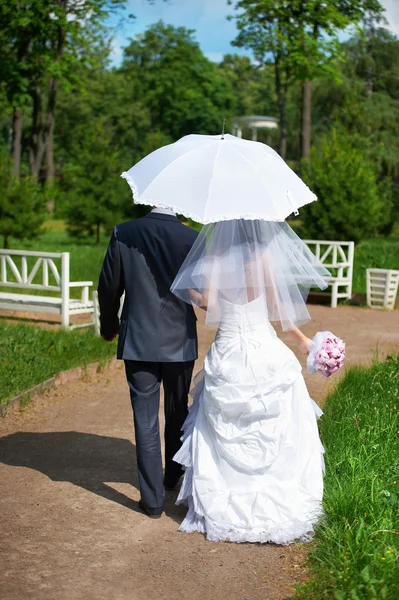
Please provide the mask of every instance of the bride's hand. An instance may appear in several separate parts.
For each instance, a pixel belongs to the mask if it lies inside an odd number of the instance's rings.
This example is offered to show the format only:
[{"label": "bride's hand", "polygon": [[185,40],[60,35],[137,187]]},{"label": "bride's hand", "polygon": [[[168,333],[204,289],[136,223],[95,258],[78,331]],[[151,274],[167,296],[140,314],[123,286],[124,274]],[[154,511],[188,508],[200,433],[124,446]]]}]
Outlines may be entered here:
[{"label": "bride's hand", "polygon": [[309,355],[311,344],[311,340],[308,338],[304,336],[302,340],[301,340],[299,344],[299,348],[302,354]]}]

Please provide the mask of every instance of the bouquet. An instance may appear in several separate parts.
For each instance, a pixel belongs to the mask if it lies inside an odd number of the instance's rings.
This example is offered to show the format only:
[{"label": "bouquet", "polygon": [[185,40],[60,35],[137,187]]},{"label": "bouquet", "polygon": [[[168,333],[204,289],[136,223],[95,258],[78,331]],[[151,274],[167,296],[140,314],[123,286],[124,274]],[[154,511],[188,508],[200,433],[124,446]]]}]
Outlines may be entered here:
[{"label": "bouquet", "polygon": [[307,364],[308,370],[312,373],[321,373],[323,376],[328,377],[337,371],[343,364],[345,357],[345,343],[339,338],[329,331],[324,331],[316,334],[312,340],[309,354],[307,360]]}]

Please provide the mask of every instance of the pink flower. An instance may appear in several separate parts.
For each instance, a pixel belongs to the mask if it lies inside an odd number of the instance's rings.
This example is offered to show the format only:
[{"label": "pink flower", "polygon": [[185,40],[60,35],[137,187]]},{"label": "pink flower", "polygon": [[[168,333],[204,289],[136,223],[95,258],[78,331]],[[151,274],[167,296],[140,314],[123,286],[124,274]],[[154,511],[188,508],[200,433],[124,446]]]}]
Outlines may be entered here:
[{"label": "pink flower", "polygon": [[329,358],[326,362],[326,364],[329,368],[330,369],[334,367],[336,367],[336,360],[333,358]]},{"label": "pink flower", "polygon": [[316,356],[316,360],[322,364],[326,364],[325,363],[329,358],[329,357],[328,353],[324,350],[320,350],[317,354]]},{"label": "pink flower", "polygon": [[341,352],[337,346],[333,348],[330,353],[330,356],[334,358],[338,358],[341,354]]},{"label": "pink flower", "polygon": [[330,369],[330,374],[335,373],[337,370],[338,372],[339,366],[334,366],[334,367]]},{"label": "pink flower", "polygon": [[323,349],[327,352],[330,352],[333,348],[334,346],[332,342],[330,341],[324,341],[323,345]]}]

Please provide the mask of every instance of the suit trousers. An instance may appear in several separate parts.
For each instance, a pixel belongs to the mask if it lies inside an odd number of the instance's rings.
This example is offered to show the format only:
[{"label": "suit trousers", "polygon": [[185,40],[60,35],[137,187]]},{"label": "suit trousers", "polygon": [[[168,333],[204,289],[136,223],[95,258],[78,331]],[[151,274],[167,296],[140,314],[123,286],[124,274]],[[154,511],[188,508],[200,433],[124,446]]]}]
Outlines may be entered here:
[{"label": "suit trousers", "polygon": [[125,368],[133,412],[136,442],[136,451],[141,498],[149,508],[163,508],[165,493],[163,483],[162,462],[159,423],[160,386],[163,381],[164,393],[165,433],[165,475],[178,479],[183,472],[181,466],[173,461],[173,457],[181,446],[181,429],[188,413],[188,397],[194,365],[194,361],[181,362],[150,362],[125,360]]}]

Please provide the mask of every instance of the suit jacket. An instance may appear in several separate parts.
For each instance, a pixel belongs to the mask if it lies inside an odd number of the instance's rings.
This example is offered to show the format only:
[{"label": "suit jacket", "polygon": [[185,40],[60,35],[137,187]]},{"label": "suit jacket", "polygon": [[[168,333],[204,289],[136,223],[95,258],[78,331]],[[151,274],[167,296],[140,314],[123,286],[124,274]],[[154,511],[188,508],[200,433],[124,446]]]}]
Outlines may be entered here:
[{"label": "suit jacket", "polygon": [[[101,334],[109,338],[119,330],[118,359],[158,362],[181,362],[195,360],[197,355],[196,317],[192,306],[179,299],[170,292],[170,287],[198,234],[193,230],[183,225],[175,216],[157,213],[150,213],[145,217],[115,226],[103,264],[99,280],[98,293],[100,312]],[[118,315],[122,293],[126,292],[120,325]]]}]

